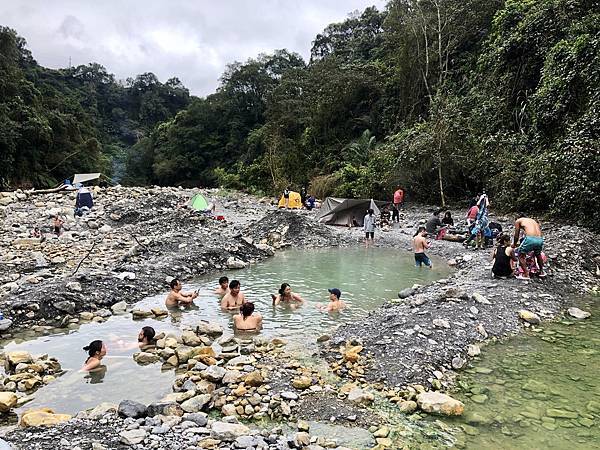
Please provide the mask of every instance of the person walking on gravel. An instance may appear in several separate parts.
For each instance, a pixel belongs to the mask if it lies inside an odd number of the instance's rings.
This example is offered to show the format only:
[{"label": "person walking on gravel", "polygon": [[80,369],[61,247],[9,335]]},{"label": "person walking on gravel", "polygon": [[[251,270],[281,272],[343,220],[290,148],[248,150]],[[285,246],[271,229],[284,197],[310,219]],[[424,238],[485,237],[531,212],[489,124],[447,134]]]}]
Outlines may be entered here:
[{"label": "person walking on gravel", "polygon": [[538,276],[542,278],[546,276],[543,270],[543,259],[541,255],[544,241],[539,223],[533,219],[525,217],[520,217],[515,222],[515,227],[512,248],[516,248],[522,230],[525,236],[517,250],[519,254],[519,261],[523,274],[516,278],[526,280],[530,280],[529,272],[526,261],[526,254],[533,251],[535,255],[539,269],[539,274]]}]

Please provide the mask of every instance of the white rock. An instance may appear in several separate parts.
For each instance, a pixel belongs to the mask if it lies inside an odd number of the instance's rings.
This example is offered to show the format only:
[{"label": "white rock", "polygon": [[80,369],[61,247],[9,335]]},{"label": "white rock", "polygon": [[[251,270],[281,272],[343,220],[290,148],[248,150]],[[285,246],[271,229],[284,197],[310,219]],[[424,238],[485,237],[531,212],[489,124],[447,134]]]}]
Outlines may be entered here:
[{"label": "white rock", "polygon": [[82,292],[82,287],[80,283],[75,281],[71,281],[73,282],[69,282],[66,284],[66,288],[72,291],[81,292]]},{"label": "white rock", "polygon": [[468,345],[467,350],[469,356],[471,357],[478,356],[481,352],[480,347],[477,345]]},{"label": "white rock", "polygon": [[438,328],[443,328],[448,329],[450,328],[450,324],[448,320],[446,319],[434,319],[433,321],[433,325]]},{"label": "white rock", "polygon": [[590,317],[591,313],[580,309],[575,307],[570,307],[567,311],[570,316],[577,319],[585,319]]},{"label": "white rock", "polygon": [[228,258],[227,263],[226,261],[227,268],[232,269],[242,269],[246,267],[247,265],[248,264],[232,256]]},{"label": "white rock", "polygon": [[212,424],[211,431],[211,437],[219,440],[226,441],[232,441],[241,436],[250,434],[250,430],[247,426],[240,424],[217,421]]},{"label": "white rock", "polygon": [[472,298],[472,299],[478,303],[488,305],[492,303],[486,298],[486,297],[479,293],[473,293]]},{"label": "white rock", "polygon": [[355,404],[370,404],[374,400],[374,396],[370,393],[365,391],[360,388],[356,387],[351,390],[348,395],[348,401]]},{"label": "white rock", "polygon": [[127,303],[125,301],[121,301],[111,306],[111,311],[115,314],[122,314],[126,312],[127,307]]},{"label": "white rock", "polygon": [[136,445],[142,443],[146,437],[147,433],[144,429],[134,429],[132,430],[124,431],[120,433],[120,442],[126,445]]}]

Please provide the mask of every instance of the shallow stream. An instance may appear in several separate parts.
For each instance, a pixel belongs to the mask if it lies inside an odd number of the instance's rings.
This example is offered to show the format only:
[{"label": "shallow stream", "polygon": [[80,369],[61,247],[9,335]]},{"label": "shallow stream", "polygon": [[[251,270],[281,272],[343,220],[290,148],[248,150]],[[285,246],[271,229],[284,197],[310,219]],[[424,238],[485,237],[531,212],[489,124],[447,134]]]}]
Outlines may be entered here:
[{"label": "shallow stream", "polygon": [[535,331],[530,331],[516,336],[505,342],[485,347],[480,360],[457,380],[462,390],[461,398],[465,403],[465,416],[449,423],[459,426],[463,432],[459,436],[459,444],[469,449],[511,450],[520,449],[600,449],[600,300],[588,299],[577,306],[591,312],[593,317],[580,321],[571,319],[544,325]]},{"label": "shallow stream", "polygon": [[[330,332],[336,325],[359,319],[388,299],[396,297],[398,291],[416,283],[425,284],[448,275],[449,269],[443,261],[434,259],[434,269],[415,268],[412,254],[401,250],[355,248],[350,249],[287,250],[262,263],[243,270],[224,272],[231,279],[239,279],[247,299],[255,303],[257,311],[263,315],[264,327],[260,334],[270,337],[281,337],[288,341],[289,348],[306,349],[316,348],[316,336]],[[232,313],[224,312],[219,308],[219,298],[212,293],[217,285],[216,276],[200,278],[184,285],[184,290],[199,290],[195,308],[177,312],[162,320],[149,319],[133,322],[130,314],[110,317],[104,324],[88,323],[69,330],[57,329],[45,336],[31,339],[32,331],[4,345],[5,350],[26,350],[33,354],[47,354],[57,357],[66,373],[50,384],[37,391],[33,401],[25,405],[23,409],[45,406],[64,413],[75,413],[103,402],[117,403],[126,398],[148,403],[158,400],[170,391],[170,385],[175,376],[173,370],[161,372],[159,364],[139,367],[130,356],[137,351],[136,338],[141,327],[148,325],[158,331],[179,333],[183,325],[195,326],[201,320],[219,322],[228,333],[232,333]],[[103,361],[107,368],[105,372],[91,376],[78,371],[87,356],[81,348],[96,339],[104,340],[109,352]],[[273,308],[270,294],[276,292],[282,282],[288,282],[306,301],[300,306],[280,305]],[[333,314],[323,313],[316,308],[316,304],[326,304],[328,300],[328,288],[341,288],[343,300],[350,306],[346,310]],[[166,292],[141,301],[133,307],[147,310],[153,307],[164,307]]]}]

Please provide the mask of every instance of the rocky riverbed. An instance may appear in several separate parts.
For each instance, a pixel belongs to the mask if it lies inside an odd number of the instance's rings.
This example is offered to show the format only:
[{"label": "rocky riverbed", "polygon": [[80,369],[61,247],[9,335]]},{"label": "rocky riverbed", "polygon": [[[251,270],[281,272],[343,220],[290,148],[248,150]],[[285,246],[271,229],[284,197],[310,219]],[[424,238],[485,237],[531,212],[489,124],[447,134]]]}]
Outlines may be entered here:
[{"label": "rocky riverbed", "polygon": [[[119,405],[109,405],[66,422],[70,417],[61,416],[54,427],[8,431],[5,438],[18,448],[118,448],[137,445],[141,448],[335,448],[338,443],[308,434],[304,418],[370,429],[373,448],[413,448],[410,427],[390,419],[396,413],[417,424],[424,414],[462,414],[463,404],[437,391],[451,388],[454,375],[478,355],[486,340],[504,338],[526,327],[534,327],[577,304],[573,299],[581,293],[597,290],[600,251],[592,233],[578,227],[548,223],[543,226],[550,263],[546,281],[492,280],[489,276],[490,252],[467,250],[455,242],[436,241],[430,252],[457,268],[450,276],[431,285],[409,288],[361,321],[343,326],[329,336],[322,336],[319,355],[288,355],[282,342],[223,340],[224,356],[204,351],[218,335],[190,330],[179,336],[163,336],[158,348],[135,356],[140,364],[160,363],[180,374],[167,401],[173,408],[162,411],[138,403],[139,415],[118,413]],[[73,194],[52,194],[36,197],[20,192],[3,196],[2,247],[0,309],[6,317],[0,324],[3,339],[26,327],[41,334],[56,326],[71,327],[82,321],[100,321],[151,294],[166,290],[169,277],[189,278],[227,268],[241,268],[273,255],[279,248],[360,245],[362,230],[326,227],[312,220],[315,213],[279,211],[267,200],[236,193],[207,192],[226,221],[215,220],[181,206],[193,195],[193,191],[174,188],[122,188],[96,189],[94,211],[81,219],[72,217]],[[406,210],[400,227],[377,233],[377,245],[407,251],[417,222],[430,214],[426,208],[417,207]],[[54,213],[67,215],[66,231],[56,238],[46,229],[45,240],[28,236],[34,226],[47,226]],[[427,435],[435,442],[448,430],[441,425]],[[263,420],[280,421],[285,428],[265,424]],[[133,311],[138,317],[163,311]],[[220,420],[205,416],[210,410],[219,412]],[[38,412],[46,422],[54,412]],[[238,357],[240,364],[221,370]],[[506,227],[507,219],[495,218]],[[250,420],[250,428],[239,420]]]}]

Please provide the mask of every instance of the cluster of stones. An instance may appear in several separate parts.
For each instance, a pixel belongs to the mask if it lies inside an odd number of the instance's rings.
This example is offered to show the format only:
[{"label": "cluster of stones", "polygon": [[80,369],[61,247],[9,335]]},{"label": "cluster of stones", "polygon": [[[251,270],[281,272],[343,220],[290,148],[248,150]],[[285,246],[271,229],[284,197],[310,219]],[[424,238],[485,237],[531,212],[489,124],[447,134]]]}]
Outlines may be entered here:
[{"label": "cluster of stones", "polygon": [[[179,373],[173,384],[173,392],[163,399],[166,404],[178,405],[187,413],[194,413],[202,411],[219,410],[224,416],[234,416],[247,419],[278,418],[291,416],[292,410],[297,404],[300,395],[292,391],[274,392],[268,381],[270,366],[259,363],[264,354],[273,352],[283,346],[286,342],[276,338],[269,341],[260,337],[245,341],[229,336],[222,336],[224,330],[219,324],[209,323],[202,323],[193,330],[186,330],[179,336],[161,333],[157,337],[156,345],[134,354],[133,359],[140,364],[163,363],[163,369],[176,369]],[[300,377],[293,382],[302,389],[313,383],[311,378],[307,380]],[[217,353],[213,347],[220,349]]]},{"label": "cluster of stones", "polygon": [[21,406],[33,399],[32,395],[37,389],[55,380],[55,377],[62,373],[61,365],[56,359],[45,355],[35,357],[24,351],[14,351],[4,354],[4,367],[5,375],[0,377],[0,413],[6,413],[15,407]]},{"label": "cluster of stones", "polygon": [[365,381],[364,377],[366,369],[368,365],[368,356],[359,354],[365,349],[356,341],[351,341],[342,346],[338,355],[336,355],[336,360],[331,365],[332,372],[340,377],[349,378],[353,380]]}]

